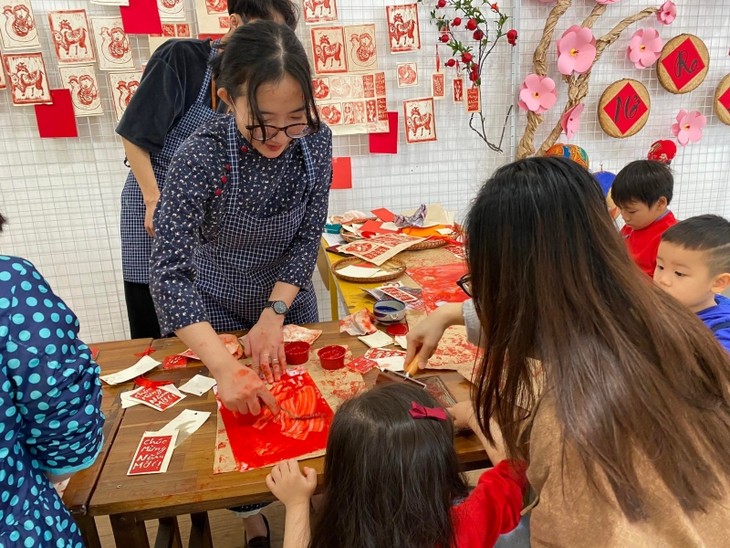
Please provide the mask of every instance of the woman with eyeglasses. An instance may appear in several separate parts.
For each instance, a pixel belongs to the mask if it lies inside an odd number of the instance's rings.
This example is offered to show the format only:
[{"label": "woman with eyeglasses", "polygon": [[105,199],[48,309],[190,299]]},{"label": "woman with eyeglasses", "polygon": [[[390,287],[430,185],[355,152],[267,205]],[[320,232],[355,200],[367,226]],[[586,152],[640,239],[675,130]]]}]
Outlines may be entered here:
[{"label": "woman with eyeglasses", "polygon": [[[571,160],[541,157],[521,160],[499,168],[480,189],[466,220],[466,238],[477,330],[483,331],[484,349],[475,372],[472,399],[479,426],[490,441],[489,420],[498,423],[510,458],[523,457],[530,463],[526,474],[537,497],[530,518],[530,546],[560,546],[643,547],[654,546],[727,547],[730,502],[730,358],[697,315],[646,281],[631,259],[607,211],[601,189],[589,172]],[[456,308],[424,329],[420,323],[408,338],[413,353],[446,322],[455,320]],[[534,359],[541,362],[536,386]]]},{"label": "woman with eyeglasses", "polygon": [[181,146],[174,158],[153,220],[157,231],[150,264],[150,286],[163,334],[174,333],[199,355],[218,382],[219,398],[228,409],[244,414],[261,412],[259,398],[276,413],[278,406],[260,378],[250,369],[241,365],[229,353],[215,332],[250,329],[245,351],[269,382],[278,380],[285,364],[282,324],[318,322],[316,297],[311,280],[328,206],[332,155],[331,130],[320,121],[314,103],[309,62],[302,45],[289,27],[262,20],[237,28],[213,64],[220,99],[229,106],[231,114],[205,123]]}]

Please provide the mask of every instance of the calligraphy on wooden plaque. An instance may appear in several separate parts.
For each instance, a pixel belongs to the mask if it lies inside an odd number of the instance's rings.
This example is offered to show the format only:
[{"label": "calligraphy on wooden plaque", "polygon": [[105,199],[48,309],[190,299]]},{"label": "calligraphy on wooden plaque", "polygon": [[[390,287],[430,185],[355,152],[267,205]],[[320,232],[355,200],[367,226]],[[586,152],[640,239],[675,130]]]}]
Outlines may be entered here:
[{"label": "calligraphy on wooden plaque", "polygon": [[647,122],[650,110],[650,100],[649,95],[644,85],[636,80],[624,79],[612,84],[604,91],[599,102],[598,115],[600,125],[605,133],[612,137],[619,138],[626,138],[639,132]]},{"label": "calligraphy on wooden plaque", "polygon": [[715,90],[714,101],[714,109],[717,116],[724,124],[730,125],[730,74],[727,74],[720,82]]},{"label": "calligraphy on wooden plaque", "polygon": [[704,81],[709,69],[709,53],[703,41],[694,35],[682,34],[668,41],[665,45],[659,60],[656,65],[657,75],[660,83],[667,91],[677,94],[687,93],[697,88]]}]

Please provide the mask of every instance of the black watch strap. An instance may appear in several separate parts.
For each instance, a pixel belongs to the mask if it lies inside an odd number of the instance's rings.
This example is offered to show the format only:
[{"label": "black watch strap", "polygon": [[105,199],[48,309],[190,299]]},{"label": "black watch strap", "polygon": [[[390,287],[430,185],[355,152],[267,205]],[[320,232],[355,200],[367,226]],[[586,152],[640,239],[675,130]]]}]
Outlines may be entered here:
[{"label": "black watch strap", "polygon": [[275,301],[267,301],[267,306],[273,309],[276,314],[281,315],[286,315],[288,311],[288,307],[284,301],[279,300]]}]

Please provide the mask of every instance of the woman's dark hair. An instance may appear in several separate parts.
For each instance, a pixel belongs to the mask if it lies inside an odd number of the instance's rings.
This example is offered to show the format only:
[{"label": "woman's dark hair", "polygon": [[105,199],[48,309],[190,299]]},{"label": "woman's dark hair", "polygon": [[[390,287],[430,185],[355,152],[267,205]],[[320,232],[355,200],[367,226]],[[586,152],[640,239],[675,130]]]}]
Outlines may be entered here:
[{"label": "woman's dark hair", "polygon": [[671,203],[673,195],[673,175],[670,167],[665,163],[652,160],[637,160],[628,164],[619,171],[611,187],[611,196],[615,204],[620,207],[625,206],[629,203],[635,201],[643,203],[651,207],[662,197],[666,198],[667,204]]},{"label": "woman's dark hair", "polygon": [[568,160],[545,157],[524,159],[499,168],[479,191],[466,222],[467,248],[475,307],[488,343],[476,375],[475,404],[481,426],[489,437],[488,418],[493,415],[502,430],[510,455],[521,455],[520,438],[527,409],[534,409],[537,396],[533,392],[531,357],[541,359],[545,393],[553,402],[564,446],[576,449],[593,490],[609,497],[593,478],[605,476],[624,514],[631,520],[648,518],[645,503],[646,486],[637,475],[638,462],[647,459],[685,512],[700,511],[722,496],[720,477],[730,474],[730,358],[697,316],[646,281],[633,263],[606,209],[600,188],[588,171]]},{"label": "woman's dark hair", "polygon": [[259,87],[264,84],[280,82],[287,74],[294,78],[299,84],[305,99],[307,122],[316,133],[320,127],[320,121],[314,101],[309,61],[301,43],[289,27],[269,21],[257,21],[238,27],[223,46],[223,52],[214,59],[211,64],[217,87],[226,89],[232,100],[246,93],[251,113],[256,125],[265,125],[256,97]]},{"label": "woman's dark hair", "polygon": [[0,231],[1,233],[4,227],[7,223],[7,219],[0,213]]},{"label": "woman's dark hair", "polygon": [[325,459],[323,504],[313,525],[311,546],[318,548],[380,548],[384,547],[417,548],[452,545],[453,533],[450,511],[456,497],[466,496],[467,491],[453,444],[453,427],[450,420],[414,419],[409,413],[413,401],[428,407],[438,407],[437,402],[423,389],[402,384],[391,384],[378,386],[343,403],[335,415],[329,434]]},{"label": "woman's dark hair", "polygon": [[296,30],[298,19],[298,9],[291,0],[228,0],[228,9],[229,15],[238,15],[245,21],[252,19],[272,20],[277,14],[281,16],[285,24],[293,30]]}]

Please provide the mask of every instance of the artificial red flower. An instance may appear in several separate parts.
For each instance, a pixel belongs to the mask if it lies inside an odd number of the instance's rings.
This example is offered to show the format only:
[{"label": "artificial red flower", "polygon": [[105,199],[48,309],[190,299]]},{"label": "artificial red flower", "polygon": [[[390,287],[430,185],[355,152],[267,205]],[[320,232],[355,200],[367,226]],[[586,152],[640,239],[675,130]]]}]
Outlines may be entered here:
[{"label": "artificial red flower", "polygon": [[439,38],[441,42],[445,43],[449,42],[449,35],[445,33],[444,33],[442,34],[441,34],[440,38]]},{"label": "artificial red flower", "polygon": [[491,10],[495,12],[499,12],[499,8],[497,3],[492,3],[490,7],[491,7]]},{"label": "artificial red flower", "polygon": [[438,0],[437,4],[436,4],[438,8],[443,8],[445,7],[447,3],[446,0]]},{"label": "artificial red flower", "polygon": [[462,21],[460,17],[456,17],[451,21],[451,25],[456,27],[460,25]]},{"label": "artificial red flower", "polygon": [[482,40],[484,37],[484,33],[481,29],[477,29],[473,34],[473,38],[478,41]]},{"label": "artificial red flower", "polygon": [[471,19],[470,18],[466,24],[466,29],[471,31],[476,30],[478,23],[475,19]]},{"label": "artificial red flower", "polygon": [[510,45],[515,46],[518,36],[518,31],[515,29],[510,29],[507,33],[507,40]]},{"label": "artificial red flower", "polygon": [[462,60],[464,63],[468,63],[472,61],[473,57],[471,53],[469,52],[465,52],[463,53],[462,54]]},{"label": "artificial red flower", "polygon": [[456,62],[456,60],[452,58],[449,59],[445,61],[445,66],[450,67],[451,67],[455,66]]}]

